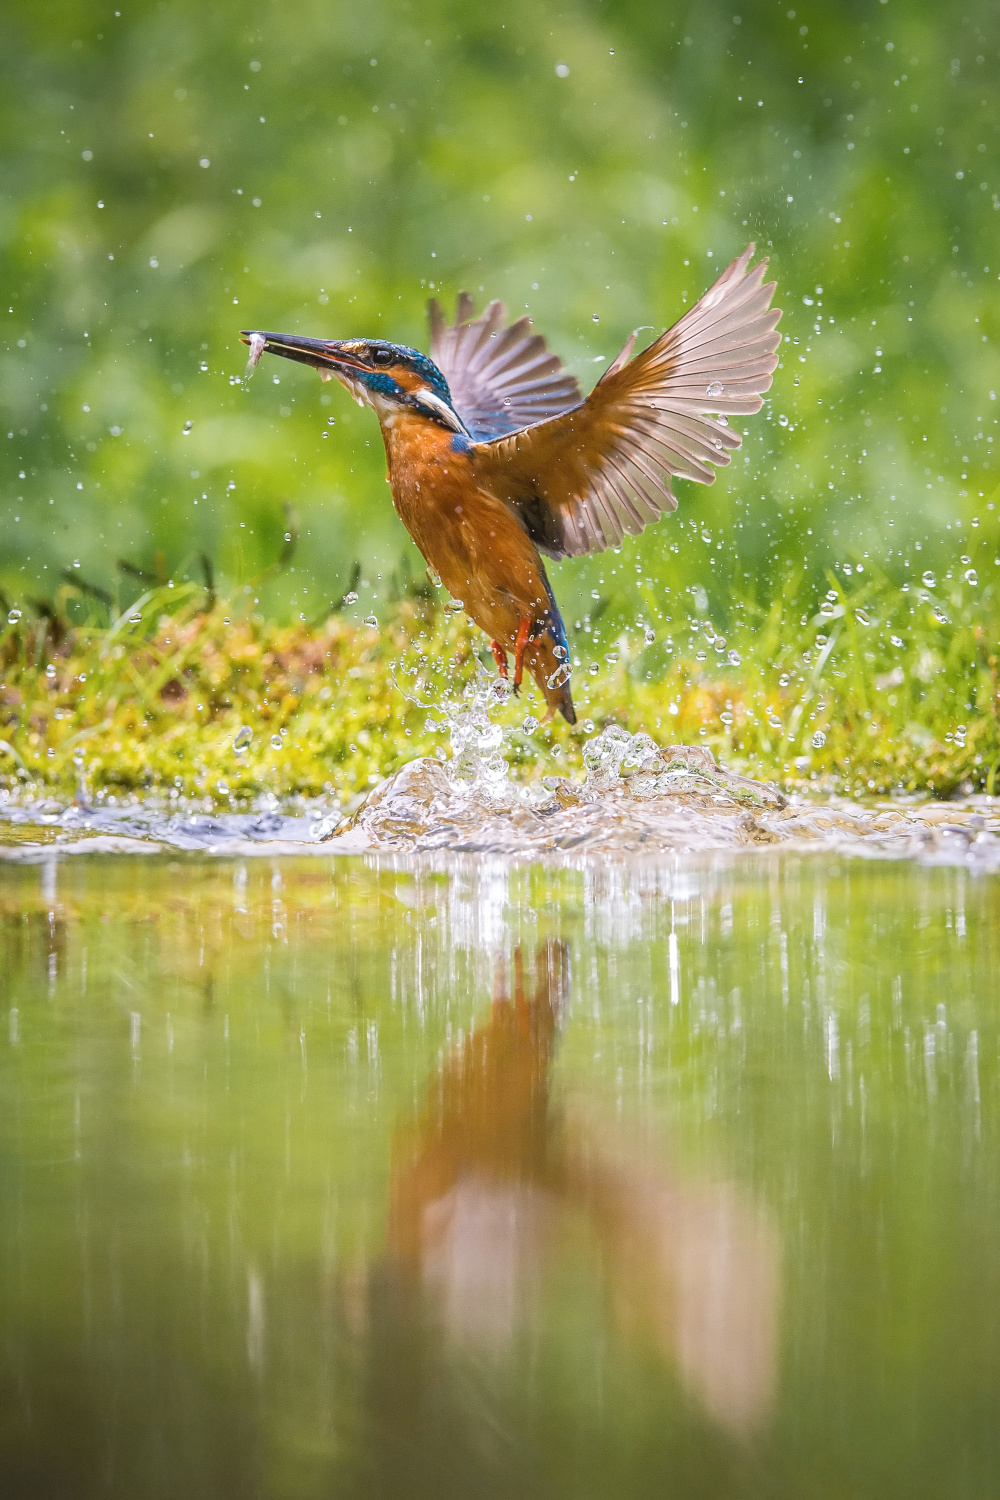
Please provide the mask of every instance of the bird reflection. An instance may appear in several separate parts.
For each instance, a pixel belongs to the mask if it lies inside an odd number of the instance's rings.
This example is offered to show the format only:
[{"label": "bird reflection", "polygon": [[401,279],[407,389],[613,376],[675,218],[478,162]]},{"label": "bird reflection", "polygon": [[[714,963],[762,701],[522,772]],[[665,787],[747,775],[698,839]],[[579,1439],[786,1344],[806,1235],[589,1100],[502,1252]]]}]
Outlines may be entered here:
[{"label": "bird reflection", "polygon": [[[438,1453],[468,1448],[472,1424],[497,1443],[500,1382],[520,1344],[540,1326],[545,1277],[557,1272],[560,1248],[589,1241],[604,1289],[604,1306],[621,1343],[668,1361],[705,1415],[736,1437],[758,1429],[771,1414],[776,1382],[780,1246],[768,1216],[730,1185],[683,1180],[618,1124],[584,1110],[555,1107],[550,1096],[551,1067],[569,984],[569,955],[565,945],[552,941],[538,950],[530,977],[519,949],[510,966],[498,961],[489,1015],[446,1054],[430,1083],[424,1107],[394,1138],[385,1258],[369,1286],[379,1390],[376,1401],[388,1447],[425,1450],[431,1410]],[[462,1401],[492,1414],[486,1425],[461,1418]],[[466,1370],[455,1394],[455,1368]]]},{"label": "bird reflection", "polygon": [[554,1195],[561,1191],[559,1151],[554,1142],[549,1106],[549,1068],[569,975],[568,951],[563,944],[553,942],[538,951],[532,992],[527,993],[521,949],[513,953],[514,993],[511,999],[506,964],[498,960],[490,1018],[450,1051],[430,1086],[427,1108],[415,1125],[397,1136],[394,1149],[388,1243],[391,1256],[408,1281],[418,1280],[435,1296],[446,1331],[458,1342],[509,1343],[522,1314],[524,1297],[542,1255]]}]

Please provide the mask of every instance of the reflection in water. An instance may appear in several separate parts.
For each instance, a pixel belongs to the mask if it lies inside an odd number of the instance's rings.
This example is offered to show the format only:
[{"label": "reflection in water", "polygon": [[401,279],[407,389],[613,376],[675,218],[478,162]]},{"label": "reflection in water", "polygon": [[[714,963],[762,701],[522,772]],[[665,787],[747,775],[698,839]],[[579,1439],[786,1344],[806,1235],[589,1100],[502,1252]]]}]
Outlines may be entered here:
[{"label": "reflection in water", "polygon": [[414,1125],[399,1132],[394,1143],[386,1270],[400,1294],[426,1298],[432,1315],[424,1335],[470,1354],[499,1357],[532,1332],[540,1317],[545,1266],[582,1217],[599,1247],[612,1314],[620,1331],[633,1340],[652,1343],[660,1357],[674,1361],[685,1385],[716,1421],[735,1433],[758,1427],[770,1413],[776,1382],[779,1249],[776,1233],[765,1215],[727,1185],[682,1183],[650,1164],[621,1127],[579,1111],[559,1112],[550,1102],[550,1065],[570,979],[567,945],[552,940],[536,953],[533,981],[526,980],[521,948],[514,950],[512,996],[505,963],[498,959],[490,1017],[452,1048],[431,1080],[426,1106]]},{"label": "reflection in water", "polygon": [[703,1500],[829,1495],[975,1500],[996,1490],[1000,1443],[987,1396],[1000,1387],[1000,1337],[990,1288],[999,1285],[1000,885],[959,869],[817,858],[591,861],[560,869],[488,859],[414,862],[396,854],[362,861],[78,860],[0,870],[0,1495],[97,1500],[292,1500],[670,1497]]},{"label": "reflection in water", "polygon": [[549,1100],[549,1065],[570,971],[566,944],[552,942],[538,951],[533,993],[527,995],[521,948],[514,952],[514,997],[510,998],[505,964],[498,960],[490,1019],[453,1047],[431,1082],[426,1110],[414,1128],[399,1133],[394,1146],[388,1252],[404,1279],[421,1282],[433,1294],[445,1330],[456,1342],[498,1348],[511,1343],[537,1274],[562,1180],[559,1146],[553,1142]]}]

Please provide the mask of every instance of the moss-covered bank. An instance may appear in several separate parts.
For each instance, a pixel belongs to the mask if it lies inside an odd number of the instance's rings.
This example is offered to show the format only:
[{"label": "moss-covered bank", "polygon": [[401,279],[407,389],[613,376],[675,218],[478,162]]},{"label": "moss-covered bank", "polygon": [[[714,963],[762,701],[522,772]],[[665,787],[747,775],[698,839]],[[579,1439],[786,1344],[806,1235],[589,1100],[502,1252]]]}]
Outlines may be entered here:
[{"label": "moss-covered bank", "polygon": [[[484,638],[436,597],[404,597],[380,624],[349,622],[338,614],[317,625],[279,626],[207,598],[191,585],[155,588],[110,624],[72,624],[54,612],[29,621],[13,612],[0,633],[0,785],[95,795],[148,790],[227,803],[261,796],[326,795],[347,803],[406,760],[447,744],[440,706],[454,701],[488,654]],[[854,793],[1000,791],[1000,695],[997,688],[1000,615],[994,589],[964,580],[941,590],[866,582],[850,595],[831,577],[832,588],[817,610],[789,589],[765,611],[747,612],[739,637],[725,641],[707,620],[689,617],[668,628],[622,637],[596,661],[587,660],[585,627],[573,635],[578,726],[535,726],[539,705],[534,691],[500,711],[511,732],[510,755],[526,774],[565,770],[579,760],[582,740],[612,719],[666,742],[704,743],[728,763],[787,786]]]}]

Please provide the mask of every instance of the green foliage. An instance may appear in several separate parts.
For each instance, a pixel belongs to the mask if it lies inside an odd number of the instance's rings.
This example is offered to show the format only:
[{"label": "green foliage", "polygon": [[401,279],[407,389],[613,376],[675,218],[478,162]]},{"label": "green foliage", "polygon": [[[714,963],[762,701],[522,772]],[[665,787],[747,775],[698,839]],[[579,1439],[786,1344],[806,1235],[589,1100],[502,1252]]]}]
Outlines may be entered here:
[{"label": "green foliage", "polygon": [[[53,613],[30,625],[17,618],[0,633],[0,783],[16,793],[100,796],[144,791],[214,806],[244,805],[264,795],[323,797],[351,808],[369,788],[419,754],[445,753],[447,718],[490,659],[482,635],[426,588],[409,584],[384,622],[353,623],[336,614],[316,625],[277,625],[252,612],[250,598],[211,604],[201,586],[168,583],[153,587],[109,625],[69,623],[75,588],[67,584]],[[572,632],[578,726],[538,726],[541,706],[533,686],[502,710],[512,767],[521,778],[561,769],[579,774],[582,742],[610,720],[650,732],[660,744],[704,742],[726,764],[795,788],[849,793],[995,791],[1000,763],[999,615],[996,585],[951,578],[916,588],[853,572],[849,581],[829,576],[830,589],[817,610],[802,579],[792,579],[766,610],[745,605],[729,637],[709,621],[677,620],[666,633],[610,638],[602,658],[585,646],[587,630]]]},{"label": "green foliage", "polygon": [[[209,555],[230,595],[272,560],[284,500],[301,511],[304,545],[292,568],[263,582],[259,608],[270,618],[308,620],[345,589],[356,557],[374,586],[411,547],[390,508],[375,424],[303,369],[269,367],[244,391],[240,326],[336,335],[367,332],[422,343],[424,297],[466,288],[529,310],[586,386],[635,325],[669,323],[751,237],[773,258],[788,341],[771,398],[731,470],[709,491],[684,486],[680,515],[631,545],[665,617],[679,592],[702,590],[716,619],[750,589],[769,600],[792,559],[815,586],[833,563],[873,556],[897,583],[960,550],[995,483],[998,186],[995,170],[999,101],[996,8],[982,0],[954,11],[928,0],[800,8],[572,1],[555,12],[518,0],[506,7],[313,0],[293,5],[135,1],[121,13],[83,0],[10,1],[4,12],[0,266],[8,293],[0,385],[7,416],[0,583],[13,604],[51,596],[61,570],[79,560],[83,574],[113,594],[116,561],[199,577],[198,553]],[[554,569],[556,590],[573,616],[608,571],[600,558]],[[636,591],[619,576],[602,588],[609,622],[632,618]],[[714,539],[712,568],[690,519]]]}]

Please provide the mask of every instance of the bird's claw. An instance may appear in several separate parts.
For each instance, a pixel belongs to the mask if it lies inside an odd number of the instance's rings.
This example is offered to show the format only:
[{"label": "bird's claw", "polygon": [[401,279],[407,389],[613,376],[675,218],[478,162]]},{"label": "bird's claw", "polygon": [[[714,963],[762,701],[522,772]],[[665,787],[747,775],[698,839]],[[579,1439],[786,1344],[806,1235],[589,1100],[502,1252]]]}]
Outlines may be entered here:
[{"label": "bird's claw", "polygon": [[514,691],[516,695],[520,687],[523,675],[523,658],[530,637],[531,623],[530,616],[525,615],[520,617],[515,649]]},{"label": "bird's claw", "polygon": [[500,678],[505,681],[508,680],[508,676],[507,653],[500,643],[494,640],[490,642],[492,653],[496,662]]}]

